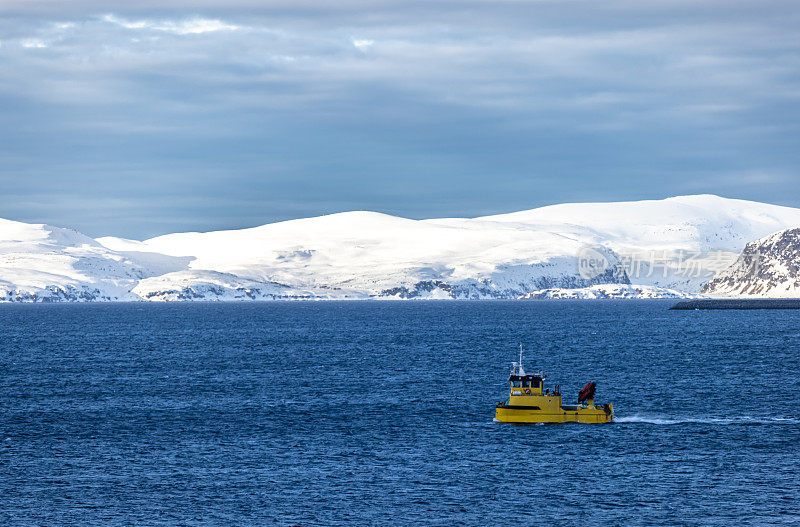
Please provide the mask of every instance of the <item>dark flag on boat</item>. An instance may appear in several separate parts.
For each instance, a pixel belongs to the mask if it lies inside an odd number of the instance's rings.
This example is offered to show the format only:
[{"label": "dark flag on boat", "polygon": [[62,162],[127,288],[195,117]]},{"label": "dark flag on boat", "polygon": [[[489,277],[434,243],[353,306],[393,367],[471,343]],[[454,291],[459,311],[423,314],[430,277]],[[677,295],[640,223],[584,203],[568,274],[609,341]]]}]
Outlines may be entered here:
[{"label": "dark flag on boat", "polygon": [[578,402],[581,403],[588,399],[594,399],[595,392],[596,388],[596,383],[592,382],[588,382],[584,388],[580,390],[579,395]]}]

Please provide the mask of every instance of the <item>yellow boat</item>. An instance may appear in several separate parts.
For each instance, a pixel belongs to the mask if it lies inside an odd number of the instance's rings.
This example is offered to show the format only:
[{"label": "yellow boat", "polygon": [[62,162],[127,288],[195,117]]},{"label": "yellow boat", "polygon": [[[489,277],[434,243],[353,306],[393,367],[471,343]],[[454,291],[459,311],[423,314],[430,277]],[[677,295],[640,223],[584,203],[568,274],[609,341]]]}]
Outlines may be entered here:
[{"label": "yellow boat", "polygon": [[577,405],[563,405],[560,386],[556,385],[552,393],[544,388],[545,375],[541,372],[531,375],[526,374],[522,365],[522,347],[520,346],[520,362],[512,362],[512,368],[509,380],[510,390],[508,402],[497,402],[495,420],[500,422],[515,423],[563,423],[567,422],[590,423],[608,423],[613,421],[614,417],[613,407],[611,403],[596,405],[594,399],[596,384],[590,381],[580,392]]}]

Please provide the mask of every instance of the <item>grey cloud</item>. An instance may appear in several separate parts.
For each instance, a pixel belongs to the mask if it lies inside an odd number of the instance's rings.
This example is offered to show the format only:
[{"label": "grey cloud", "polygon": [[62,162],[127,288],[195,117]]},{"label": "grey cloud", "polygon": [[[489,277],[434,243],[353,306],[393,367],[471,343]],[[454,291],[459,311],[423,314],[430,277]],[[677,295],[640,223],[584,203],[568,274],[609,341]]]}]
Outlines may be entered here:
[{"label": "grey cloud", "polygon": [[[600,192],[614,199],[664,196],[689,186],[708,193],[723,185],[709,174],[791,173],[800,158],[796,151],[800,60],[798,9],[790,2],[653,1],[567,2],[224,2],[59,2],[6,0],[0,27],[0,114],[7,126],[0,133],[0,180],[22,196],[32,180],[63,193],[62,217],[80,222],[82,207],[73,192],[98,203],[138,203],[141,216],[179,223],[203,221],[201,203],[225,194],[233,201],[254,192],[274,211],[263,213],[264,221],[347,208],[378,209],[411,216],[472,215],[578,199]],[[798,190],[795,177],[767,180],[749,197],[785,201]],[[194,206],[158,215],[154,208],[163,198]],[[138,214],[134,205],[120,207],[120,227]],[[21,214],[21,207],[6,204],[0,215]],[[742,177],[727,188],[758,187]],[[259,214],[253,207],[241,219],[244,226]],[[236,208],[227,201],[225,217],[236,217]],[[421,197],[422,189],[451,201]]]}]

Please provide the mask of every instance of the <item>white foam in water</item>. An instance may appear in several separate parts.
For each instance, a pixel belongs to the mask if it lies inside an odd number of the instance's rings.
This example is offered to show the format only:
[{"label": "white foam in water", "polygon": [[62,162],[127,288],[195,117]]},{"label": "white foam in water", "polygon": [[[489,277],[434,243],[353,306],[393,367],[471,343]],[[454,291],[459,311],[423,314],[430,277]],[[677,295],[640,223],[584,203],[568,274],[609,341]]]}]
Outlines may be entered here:
[{"label": "white foam in water", "polygon": [[723,425],[732,424],[800,424],[800,419],[772,417],[756,417],[744,416],[736,418],[689,418],[673,417],[645,416],[633,415],[635,416],[615,418],[613,422],[620,423],[639,423],[668,425],[692,423],[709,424],[719,424]]}]

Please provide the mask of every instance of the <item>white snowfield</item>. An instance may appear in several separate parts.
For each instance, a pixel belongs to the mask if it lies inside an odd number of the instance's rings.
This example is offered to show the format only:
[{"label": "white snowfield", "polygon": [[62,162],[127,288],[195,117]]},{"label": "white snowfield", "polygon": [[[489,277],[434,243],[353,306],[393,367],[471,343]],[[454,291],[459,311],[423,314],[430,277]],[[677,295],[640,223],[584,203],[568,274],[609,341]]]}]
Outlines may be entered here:
[{"label": "white snowfield", "polygon": [[[648,201],[557,205],[516,213],[470,219],[411,220],[373,212],[350,212],[276,223],[242,230],[171,234],[141,241],[109,237],[92,239],[69,229],[0,220],[0,301],[197,300],[280,300],[285,299],[516,298],[540,290],[582,289],[603,284],[649,286],[620,290],[624,296],[653,297],[697,293],[703,284],[734,261],[746,243],[776,231],[800,225],[800,209],[701,195]],[[585,271],[586,257],[603,260],[603,267]]]}]

